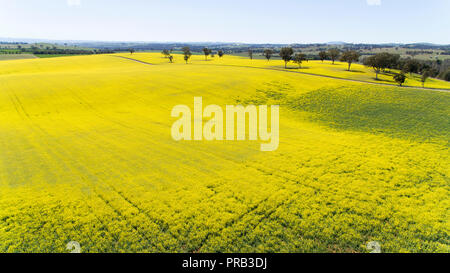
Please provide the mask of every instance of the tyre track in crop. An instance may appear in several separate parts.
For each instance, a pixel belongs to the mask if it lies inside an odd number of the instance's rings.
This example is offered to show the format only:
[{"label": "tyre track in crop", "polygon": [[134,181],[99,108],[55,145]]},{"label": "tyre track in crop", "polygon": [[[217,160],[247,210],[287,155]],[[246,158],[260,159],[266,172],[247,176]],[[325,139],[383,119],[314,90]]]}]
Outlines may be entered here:
[{"label": "tyre track in crop", "polygon": [[[7,91],[8,95],[17,113],[25,122],[29,123],[29,127],[36,133],[36,127],[41,133],[46,134],[46,132],[39,126],[33,122],[30,116],[23,106],[23,104],[15,93],[8,90]],[[63,159],[58,157],[51,149],[45,149],[49,154],[53,154],[54,157],[60,159],[60,163],[65,161]],[[36,230],[40,230],[44,225],[46,223],[42,223],[40,227],[36,228]],[[81,234],[80,230],[78,230],[78,233]],[[89,239],[92,241],[92,239],[91,239],[88,234]],[[52,147],[49,145],[47,145],[47,147]],[[54,173],[53,176],[57,176]],[[22,240],[24,240],[24,237],[22,237]]]},{"label": "tyre track in crop", "polygon": [[[160,230],[171,236],[175,239],[179,239],[166,228],[164,227],[170,225],[162,219],[155,218],[150,215],[144,210],[134,203],[121,192],[116,189],[112,184],[106,181],[103,181],[110,189],[131,206],[135,208],[151,222],[155,224],[160,226]],[[80,96],[71,91],[72,95],[76,98],[85,106],[87,110],[91,111],[97,117],[118,126],[134,131],[142,132],[149,136],[153,136],[141,128],[128,126],[122,122],[110,118],[104,115],[100,112],[96,110],[93,106]],[[122,215],[120,211],[116,209],[102,196],[100,198],[118,214],[122,216],[122,218],[126,219],[126,217]],[[127,162],[127,159],[117,152],[116,157],[122,160],[123,162]],[[103,142],[107,143],[107,142],[111,143],[110,139],[106,137],[100,136],[103,138]],[[95,143],[99,140],[98,136],[97,139],[89,139],[90,142]],[[161,143],[153,141],[154,144],[159,146]],[[166,154],[158,150],[160,155],[166,155]],[[148,138],[142,138],[142,140],[150,141]],[[115,173],[119,176],[121,176],[120,173]],[[144,159],[142,156],[139,158]],[[151,242],[147,237],[146,239]],[[154,244],[155,248],[157,246]]]},{"label": "tyre track in crop", "polygon": [[[232,232],[234,230],[233,226],[239,224],[246,216],[250,217],[250,221],[246,221],[245,224],[248,228],[239,232],[240,236],[245,236],[262,224],[264,220],[271,221],[270,219],[272,216],[280,207],[292,205],[303,197],[302,188],[297,188],[294,190],[288,187],[282,187],[277,192],[284,189],[288,191],[288,193],[282,193],[285,197],[281,201],[272,203],[270,201],[270,197],[274,196],[275,200],[279,199],[279,195],[273,195],[267,198],[253,207],[247,212],[242,214],[237,218],[232,220],[219,230],[209,234],[202,243],[202,244],[199,248],[200,251],[203,247],[210,247],[209,240],[221,236],[219,235],[228,229]],[[320,191],[326,195],[329,191],[301,183],[299,181],[292,179],[266,171],[258,167],[259,171],[269,176],[275,176],[281,178],[287,182],[292,182],[296,185],[302,186],[304,188],[309,188],[314,191],[316,196]],[[350,212],[366,219],[367,215],[354,211]],[[258,214],[258,210],[265,202],[269,202],[269,206],[265,207]],[[302,236],[300,238],[316,240],[318,237],[310,236]],[[384,224],[384,220],[375,218],[373,219],[381,225]],[[366,242],[370,235],[361,234],[365,239],[361,240]],[[235,242],[240,238],[233,238],[231,241],[231,245],[235,245]],[[347,197],[345,198],[361,201],[355,198]]]},{"label": "tyre track in crop", "polygon": [[[118,211],[107,202],[105,200],[103,196],[97,192],[95,184],[81,173],[86,173],[92,177],[96,177],[90,171],[80,164],[76,166],[65,164],[65,166],[73,172],[76,172],[82,180],[90,183],[93,191],[100,200],[102,200],[105,205],[109,207],[128,224],[128,226],[132,228],[145,239],[150,243],[151,241],[143,234],[138,230]],[[35,123],[25,109],[23,105],[15,93],[11,92],[14,94],[9,93],[12,102],[17,112],[23,119],[29,123],[30,127],[34,132],[36,128],[47,137],[42,139],[54,139],[44,129]],[[64,158],[71,158],[65,151],[64,155],[60,152],[59,152],[62,156],[60,157],[56,151],[56,149],[52,150],[47,148],[47,152],[52,155],[53,158],[59,159],[58,162],[65,162]],[[105,229],[109,231],[112,238],[116,239],[116,244],[119,240],[118,236],[114,236],[114,234],[110,232],[110,229],[96,216],[100,224],[102,224]],[[66,150],[61,146],[60,146],[58,142],[51,144],[47,141],[47,147],[54,147],[56,143],[62,152]],[[92,211],[95,216],[95,212],[93,208],[89,206],[92,210]],[[147,249],[142,244],[141,245],[142,249]]]},{"label": "tyre track in crop", "polygon": [[[275,174],[276,171],[281,171],[287,175],[292,176],[294,175],[284,170],[277,170],[264,166],[265,168],[250,165],[246,163],[246,167],[251,168],[257,171],[263,175],[270,176],[268,177],[274,176],[280,178],[285,181],[293,183],[292,186],[300,186],[303,188],[309,188],[315,191],[327,193],[331,192],[325,188],[316,187],[312,185],[306,184],[292,178],[279,174]],[[228,228],[238,223],[247,215],[253,214],[252,213],[259,208],[258,207],[266,202],[270,196],[258,202],[257,206],[251,206],[249,210],[226,223],[224,227],[218,231],[210,232],[202,242],[206,243],[210,237],[220,232],[226,228]],[[242,162],[240,162],[223,155],[217,155],[213,153],[205,151],[196,150],[192,152],[199,152],[204,153],[207,157],[211,158],[224,159],[237,165],[242,166]],[[361,202],[367,202],[367,201],[348,196],[345,198],[355,200]],[[275,206],[275,208],[284,204],[289,200],[284,200],[284,201]],[[219,174],[218,175],[228,181],[228,183],[233,182]],[[298,189],[291,193],[294,194],[298,193],[302,189]],[[281,186],[277,191],[284,189],[288,189],[284,186]],[[267,215],[270,215],[277,210],[275,209]],[[270,170],[264,169],[266,168]]]},{"label": "tyre track in crop", "polygon": [[[147,208],[142,208],[137,204],[133,202],[131,198],[130,198],[122,191],[117,190],[114,186],[109,183],[107,183],[112,190],[116,193],[128,203],[135,208],[151,222],[159,225],[161,231],[169,235],[176,240],[181,241],[180,237],[172,233],[170,230],[171,223],[167,222],[162,218],[156,218],[151,215],[147,213]],[[125,162],[128,160],[125,157],[121,156],[121,153],[117,153],[115,156]],[[135,187],[138,187],[145,191],[146,190],[143,186],[135,184]],[[193,159],[186,163],[194,164],[196,161]],[[233,182],[229,178],[221,176],[225,179],[229,182]],[[178,151],[169,145],[166,148],[170,147],[174,151]],[[160,145],[162,143],[154,142],[155,145]],[[164,155],[166,154],[158,151],[159,154]],[[116,174],[120,176],[120,172]],[[196,151],[191,151],[194,152]],[[190,157],[185,157],[188,158]],[[169,209],[170,211],[170,206]]]},{"label": "tyre track in crop", "polygon": [[[259,222],[253,227],[257,227],[264,219],[270,217],[274,213],[275,213],[278,207],[287,205],[293,203],[295,200],[295,195],[297,195],[301,192],[302,188],[308,188],[312,190],[317,193],[321,192],[325,194],[333,194],[332,193],[327,186],[323,188],[303,183],[293,178],[291,178],[293,174],[284,170],[274,169],[264,165],[259,166],[252,166],[246,163],[246,167],[252,168],[256,170],[264,175],[277,177],[287,182],[292,182],[291,186],[298,188],[293,191],[288,185],[284,186],[286,184],[281,184],[282,186],[276,191],[278,192],[283,189],[290,191],[289,197],[280,202],[274,203],[276,204],[269,206],[273,208],[265,211],[263,216],[257,217],[261,218]],[[202,245],[199,249],[200,249],[204,246],[208,245],[208,240],[213,236],[217,236],[224,230],[233,226],[237,224],[246,216],[250,215],[256,211],[265,202],[269,201],[270,196],[262,201],[256,206],[251,208],[250,210],[233,219],[226,223],[224,227],[217,231],[211,233],[213,234],[208,234]],[[368,202],[368,201],[353,197],[350,194],[344,198],[347,199],[354,200],[358,202]],[[364,218],[366,215],[356,212],[352,212],[355,214]],[[380,219],[375,219],[382,224],[383,220]],[[286,174],[284,175],[275,173],[275,172],[280,172]],[[297,186],[303,187],[299,189]]]},{"label": "tyre track in crop", "polygon": [[[262,200],[255,205],[251,206],[249,210],[235,218],[226,223],[222,228],[216,231],[208,233],[199,248],[200,251],[204,246],[208,246],[208,241],[212,238],[219,236],[223,231],[227,229],[231,229],[242,221],[244,217],[248,216],[255,219],[257,223],[253,225],[250,221],[246,224],[252,225],[253,230],[260,225],[264,220],[270,218],[277,210],[280,207],[288,205],[294,202],[296,199],[295,197],[301,192],[302,188],[298,188],[293,191],[289,191],[289,196],[286,196],[282,201],[271,204],[270,202],[272,197],[278,200],[278,196],[274,194],[271,195]],[[320,192],[322,190],[299,182],[279,175],[273,174],[273,172],[264,170],[250,165],[245,166],[253,169],[266,176],[274,176],[282,179],[287,182],[293,182],[294,184]],[[255,213],[263,204],[269,202],[270,210],[265,208],[260,211],[263,212],[259,215]],[[276,192],[280,192],[282,190],[290,190],[283,184],[279,184],[281,185]],[[247,228],[246,230],[242,231],[242,235],[244,236],[250,232]],[[254,213],[254,218],[250,216]],[[237,241],[234,238],[233,241]]]},{"label": "tyre track in crop", "polygon": [[260,201],[256,204],[252,206],[245,212],[237,216],[236,218],[232,219],[224,224],[223,227],[217,230],[212,232],[208,232],[206,236],[204,237],[202,241],[198,247],[197,251],[201,251],[202,247],[207,244],[207,242],[210,238],[212,236],[220,236],[220,235],[223,231],[224,230],[230,227],[231,227],[239,222],[247,215],[249,215],[259,208],[261,205],[269,200],[270,196],[269,196],[264,199]]},{"label": "tyre track in crop", "polygon": [[[43,134],[48,137],[50,137],[45,130],[44,130],[38,125],[34,122],[32,120],[22,103],[14,92],[8,92],[8,96],[10,97],[12,103],[18,114],[25,122],[29,124],[30,129],[37,135]],[[64,156],[59,156],[55,149],[53,150],[48,148],[44,150],[54,158],[58,159],[58,162],[64,163],[65,167],[73,172],[75,170],[67,164],[65,163]],[[88,206],[101,225],[107,230],[107,228],[101,220],[96,216],[92,207]],[[46,141],[47,143],[46,147],[54,147]],[[92,238],[88,235],[87,235],[91,242]],[[52,175],[56,177],[56,173]],[[80,229],[78,232],[81,235]],[[115,238],[114,237],[111,233],[111,237]],[[41,133],[37,133],[38,130]]]},{"label": "tyre track in crop", "polygon": [[[330,190],[328,185],[323,185],[321,187],[307,183],[303,183],[297,180],[294,174],[288,171],[279,169],[275,169],[263,164],[255,163],[246,163],[245,167],[251,168],[256,170],[260,173],[264,174],[270,177],[272,176],[277,177],[287,182],[291,182],[291,186],[297,187],[298,186],[311,189],[317,192],[321,192],[327,195],[335,193]],[[226,224],[229,228],[238,223],[246,216],[244,215],[249,215],[255,212],[258,208],[253,208],[248,211],[237,218],[231,220]],[[352,200],[363,203],[371,203],[370,201],[352,196],[350,191],[345,197],[346,200]],[[281,184],[281,187],[277,191],[284,189],[291,191],[291,194],[298,194],[301,190],[301,188],[297,190],[292,191],[292,188],[288,187],[288,185]],[[375,217],[370,213],[367,214],[354,211],[352,213],[359,216],[367,218],[368,217]],[[291,203],[296,200],[284,200],[273,207],[277,208],[279,206],[286,205]],[[239,162],[233,159],[226,156],[227,155],[222,155],[222,158],[242,166],[243,162]],[[384,223],[384,219],[379,219],[376,217],[373,219],[380,223]],[[217,155],[207,152],[204,154],[208,154],[212,157],[218,156]],[[226,228],[213,232],[213,236],[215,233],[219,233]],[[274,212],[269,212],[269,215],[272,215],[276,210],[272,211]],[[265,202],[260,202],[258,207],[264,203]],[[388,200],[386,204],[391,204]],[[212,237],[208,233],[208,238]],[[206,240],[203,245],[207,244]],[[404,221],[408,220],[406,217]]]},{"label": "tyre track in crop", "polygon": [[[115,192],[127,202],[134,207],[145,216],[152,222],[160,225],[161,230],[164,232],[168,232],[175,240],[181,240],[176,236],[165,227],[170,225],[170,223],[165,222],[164,219],[155,218],[148,214],[145,210],[141,208],[130,199],[123,193],[119,191],[113,186],[109,183],[106,182],[109,186]],[[233,224],[246,215],[250,213],[254,210],[261,204],[265,202],[269,197],[261,201],[255,206],[245,213],[241,215],[236,219],[232,220],[232,223],[226,223],[226,226]],[[218,160],[224,158],[211,152],[201,151],[205,156],[209,158],[214,157]],[[215,173],[229,183],[233,181],[232,180],[220,174]],[[230,161],[240,167],[241,163],[225,157],[225,160]],[[172,145],[166,145],[165,148],[170,149],[174,152],[178,152],[180,151],[172,147]],[[145,141],[150,141],[159,146],[161,145],[161,143],[147,139]],[[104,119],[112,122],[117,125],[124,125],[118,122],[114,122],[109,119]],[[119,154],[115,155],[125,161],[127,160],[124,158]],[[138,129],[128,126],[124,126],[125,128],[130,129]],[[191,159],[189,163],[196,163],[195,159]],[[199,152],[199,150],[194,150],[190,152]],[[253,168],[260,172],[262,171]],[[147,133],[146,130],[142,132]],[[102,199],[107,203],[103,197]],[[119,214],[121,212],[115,211]],[[91,110],[95,110],[92,107]],[[187,156],[186,159],[190,159]],[[159,154],[164,154],[163,152]]]},{"label": "tyre track in crop", "polygon": [[[160,226],[160,230],[161,230],[175,239],[179,240],[179,238],[167,230],[166,226],[171,226],[162,219],[155,218],[150,215],[144,210],[134,203],[122,193],[115,188],[112,184],[106,181],[103,181],[110,189],[131,206],[135,208],[145,216],[151,222]],[[99,118],[111,123],[127,129],[138,131],[142,132],[149,136],[153,136],[142,128],[128,126],[122,122],[112,119],[104,115],[98,111],[89,103],[80,96],[71,91],[72,95],[90,111]],[[119,215],[128,222],[125,216],[118,210],[111,205],[109,201],[100,194],[96,192],[100,199],[112,209]],[[119,153],[115,156],[122,159],[125,163],[128,160],[119,154]],[[109,138],[103,137],[103,142],[108,142]],[[153,140],[154,144],[158,146],[162,144]],[[160,152],[158,151],[160,155],[166,155],[166,153]],[[141,138],[144,140],[149,141],[149,138]],[[94,143],[93,139],[89,140]],[[118,174],[120,177],[120,173],[115,173]],[[146,239],[151,242],[147,237]],[[153,243],[154,247],[157,246]],[[99,139],[97,136],[97,142]],[[84,180],[87,181],[87,179]]]},{"label": "tyre track in crop", "polygon": [[[169,235],[178,240],[179,238],[167,230],[166,226],[171,226],[162,219],[158,219],[151,216],[144,210],[134,203],[122,193],[117,190],[111,183],[104,181],[112,190],[114,192],[125,201],[135,208],[144,215],[147,219],[156,224],[160,226],[160,229]],[[143,128],[136,127],[132,127],[125,124],[116,120],[110,118],[104,115],[100,112],[96,110],[93,106],[80,96],[71,91],[73,96],[79,100],[86,108],[99,118],[118,126],[123,127],[130,130],[135,131],[141,132],[148,136],[153,136]],[[116,154],[117,158],[121,158],[125,162],[128,160],[119,154]],[[161,143],[154,141],[150,141],[156,146],[160,146]],[[102,200],[106,203],[113,209],[114,209],[109,203],[105,201],[105,198],[101,197]],[[149,142],[151,138],[146,138],[142,137],[141,139]],[[157,150],[160,155],[166,155],[166,153],[161,152]],[[107,142],[110,140],[107,138],[103,138],[103,141]],[[116,210],[117,213],[121,215],[119,211]],[[144,159],[143,157],[140,158]],[[97,139],[98,142],[98,136]]]}]

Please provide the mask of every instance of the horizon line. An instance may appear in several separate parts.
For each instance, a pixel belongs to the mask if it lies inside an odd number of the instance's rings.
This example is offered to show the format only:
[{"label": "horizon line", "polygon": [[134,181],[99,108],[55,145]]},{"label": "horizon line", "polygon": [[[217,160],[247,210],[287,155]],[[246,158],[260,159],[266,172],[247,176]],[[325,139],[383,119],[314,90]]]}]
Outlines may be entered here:
[{"label": "horizon line", "polygon": [[[249,45],[253,44],[260,45],[291,45],[300,44],[304,45],[317,44],[357,44],[380,45],[396,44],[400,45],[423,44],[429,44],[439,46],[450,46],[450,44],[445,44],[430,42],[363,42],[355,42],[339,41],[317,42],[297,42],[287,43],[279,42],[281,43],[273,42],[249,42],[227,41],[161,41],[153,40],[155,41],[135,40],[101,40],[79,39],[63,39],[35,38],[13,37],[0,37],[0,42],[27,42],[26,40],[46,42],[77,42],[108,43],[147,43],[151,44],[153,43],[168,44],[172,43],[185,44],[211,44],[209,43],[218,44],[238,44]],[[4,41],[4,39],[10,40],[12,41]]]}]

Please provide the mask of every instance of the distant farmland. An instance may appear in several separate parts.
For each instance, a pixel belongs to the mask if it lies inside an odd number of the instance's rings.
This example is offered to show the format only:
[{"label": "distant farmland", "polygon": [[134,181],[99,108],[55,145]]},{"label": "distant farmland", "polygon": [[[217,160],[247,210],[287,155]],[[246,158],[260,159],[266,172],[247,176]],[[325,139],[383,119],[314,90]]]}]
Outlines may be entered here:
[{"label": "distant farmland", "polygon": [[9,60],[29,59],[31,59],[38,58],[32,54],[0,54],[0,61]]}]

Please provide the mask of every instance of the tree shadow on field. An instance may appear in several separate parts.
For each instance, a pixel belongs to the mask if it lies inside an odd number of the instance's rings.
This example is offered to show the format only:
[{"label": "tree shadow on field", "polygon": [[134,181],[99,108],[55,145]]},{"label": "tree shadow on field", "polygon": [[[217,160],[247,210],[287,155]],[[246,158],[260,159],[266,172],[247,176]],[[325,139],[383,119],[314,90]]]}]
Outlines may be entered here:
[{"label": "tree shadow on field", "polygon": [[378,78],[377,80],[377,78],[373,78],[374,81],[382,83],[388,83],[392,84],[393,83],[397,83],[393,80],[383,79]]},{"label": "tree shadow on field", "polygon": [[350,71],[346,70],[344,70],[348,72],[361,73],[366,73],[366,72],[359,70],[353,70],[351,69]]},{"label": "tree shadow on field", "polygon": [[[304,66],[300,67],[288,67],[285,69],[290,70],[305,70],[310,69],[310,67]],[[283,68],[284,70],[284,67]]]},{"label": "tree shadow on field", "polygon": [[393,76],[397,74],[397,73],[390,71],[384,71],[379,73],[387,76]]}]

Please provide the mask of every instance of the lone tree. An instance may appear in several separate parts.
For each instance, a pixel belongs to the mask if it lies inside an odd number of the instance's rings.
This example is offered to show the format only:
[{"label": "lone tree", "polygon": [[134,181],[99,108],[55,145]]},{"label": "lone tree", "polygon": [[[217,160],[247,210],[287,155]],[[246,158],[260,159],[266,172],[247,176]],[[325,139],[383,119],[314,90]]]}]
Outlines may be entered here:
[{"label": "lone tree", "polygon": [[425,70],[422,72],[421,83],[422,81],[422,85],[424,88],[425,83],[430,76],[430,74],[431,74],[429,70]]},{"label": "lone tree", "polygon": [[287,65],[290,60],[291,62],[292,56],[294,53],[293,49],[290,47],[282,47],[280,51],[280,56],[285,63],[285,70],[287,67]]},{"label": "lone tree", "polygon": [[252,61],[253,57],[253,50],[249,49],[248,52],[249,57]]},{"label": "lone tree", "polygon": [[348,64],[348,71],[350,71],[351,65],[353,62],[357,62],[359,59],[360,55],[358,52],[351,50],[343,53],[341,57],[341,61],[349,63]]},{"label": "lone tree", "polygon": [[400,85],[398,86],[402,86],[402,84],[406,81],[406,77],[403,72],[395,75],[393,76],[395,77],[393,77],[395,81]]},{"label": "lone tree", "polygon": [[184,59],[186,63],[187,65],[188,63],[189,58],[190,60],[191,55],[184,55]]},{"label": "lone tree", "polygon": [[181,50],[183,53],[184,54],[192,52],[190,51],[190,47],[188,46],[183,47]]},{"label": "lone tree", "polygon": [[390,60],[390,54],[388,53],[379,53],[369,57],[364,60],[364,65],[368,66],[373,68],[376,74],[376,80],[378,80],[378,75],[380,72],[388,67]]},{"label": "lone tree", "polygon": [[301,68],[301,65],[304,60],[306,60],[306,55],[301,53],[298,53],[294,55],[293,60],[294,62],[298,64],[299,68]]},{"label": "lone tree", "polygon": [[166,59],[167,58],[170,56],[170,51],[166,49],[165,48],[162,52],[162,53]]},{"label": "lone tree", "polygon": [[203,47],[203,51],[205,56],[205,61],[206,61],[208,56],[211,54],[212,50],[205,47],[204,49]]},{"label": "lone tree", "polygon": [[185,47],[183,47],[182,50],[184,55],[184,59],[187,65],[188,61],[192,55],[192,54],[189,47],[187,46]]},{"label": "lone tree", "polygon": [[220,58],[224,56],[224,54],[223,50],[218,50],[218,55]]},{"label": "lone tree", "polygon": [[328,54],[332,61],[332,64],[334,64],[335,60],[338,59],[339,55],[340,55],[340,51],[337,49],[330,49],[328,52]]},{"label": "lone tree", "polygon": [[326,51],[320,51],[319,53],[319,57],[322,62],[328,57],[328,55]]},{"label": "lone tree", "polygon": [[131,48],[129,50],[130,54],[133,54],[135,51],[135,49]]},{"label": "lone tree", "polygon": [[264,51],[264,55],[267,60],[270,61],[271,58],[273,54],[273,50],[271,49],[265,49]]}]

